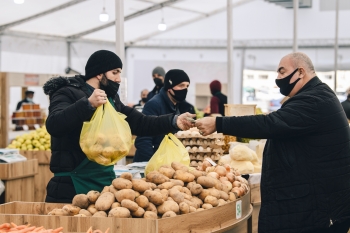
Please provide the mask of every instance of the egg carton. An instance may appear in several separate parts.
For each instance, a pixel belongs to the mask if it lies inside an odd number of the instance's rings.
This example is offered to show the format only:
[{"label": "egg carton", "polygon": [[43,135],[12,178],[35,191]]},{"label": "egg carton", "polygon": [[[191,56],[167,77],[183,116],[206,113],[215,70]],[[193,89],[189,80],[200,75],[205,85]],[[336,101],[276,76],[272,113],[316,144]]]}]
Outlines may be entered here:
[{"label": "egg carton", "polygon": [[212,152],[213,149],[210,147],[203,148],[202,146],[196,147],[198,146],[193,146],[192,148],[188,146],[186,148],[189,153],[208,153]]},{"label": "egg carton", "polygon": [[181,141],[183,145],[188,146],[200,146],[204,147],[211,146],[221,146],[225,145],[224,141],[221,139],[200,139],[189,138],[180,140]]},{"label": "egg carton", "polygon": [[206,157],[207,159],[207,157],[212,159],[212,160],[216,161],[220,160],[221,156],[220,154],[191,154],[189,155],[190,157],[191,162],[192,160],[199,161],[203,161]]},{"label": "egg carton", "polygon": [[176,137],[180,139],[186,138],[190,138],[207,139],[224,139],[224,135],[221,133],[214,133],[206,136],[202,136],[197,129],[192,131],[178,131],[175,135]]}]

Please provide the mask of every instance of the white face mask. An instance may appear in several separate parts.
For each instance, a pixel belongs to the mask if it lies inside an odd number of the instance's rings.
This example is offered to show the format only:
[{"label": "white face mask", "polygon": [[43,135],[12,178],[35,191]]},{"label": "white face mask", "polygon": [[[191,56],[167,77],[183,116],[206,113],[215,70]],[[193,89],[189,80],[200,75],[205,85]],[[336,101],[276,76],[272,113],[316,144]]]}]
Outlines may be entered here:
[{"label": "white face mask", "polygon": [[26,98],[29,102],[33,102],[33,99],[31,98]]}]

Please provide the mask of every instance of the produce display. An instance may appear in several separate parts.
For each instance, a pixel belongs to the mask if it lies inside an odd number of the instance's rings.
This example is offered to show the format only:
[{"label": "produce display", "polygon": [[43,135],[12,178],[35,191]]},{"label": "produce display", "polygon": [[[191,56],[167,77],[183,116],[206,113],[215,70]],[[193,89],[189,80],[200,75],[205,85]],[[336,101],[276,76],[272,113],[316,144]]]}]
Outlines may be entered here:
[{"label": "produce display", "polygon": [[219,161],[224,151],[222,147],[224,144],[224,135],[220,133],[214,133],[210,135],[206,136],[202,136],[199,132],[198,128],[192,128],[186,131],[178,131],[175,135],[183,144],[186,148],[189,153],[191,162],[190,166],[196,167],[199,165],[201,165],[206,158],[210,158],[214,161]]},{"label": "produce display", "polygon": [[24,225],[17,225],[11,222],[12,223],[4,223],[0,225],[0,233],[10,232],[13,233],[62,233],[63,227],[62,227],[55,229],[45,229],[42,225],[41,227],[31,226],[30,224]]},{"label": "produce display", "polygon": [[234,136],[224,135],[224,145],[222,147],[223,151],[224,149],[224,154],[228,154],[229,152],[230,146],[230,142],[236,142],[237,140],[238,139]]},{"label": "produce display", "polygon": [[51,151],[51,138],[48,132],[47,131],[45,126],[43,126],[35,131],[18,136],[12,141],[10,145],[7,146],[8,149],[16,149],[32,151]]},{"label": "produce display", "polygon": [[238,170],[241,174],[260,173],[261,173],[261,162],[258,157],[255,151],[249,148],[245,145],[238,145],[230,149],[230,150],[228,155],[223,155],[218,163],[221,164],[228,164]]},{"label": "produce display", "polygon": [[228,165],[222,166],[215,166],[208,165],[208,160],[202,163],[202,171],[190,168],[178,162],[174,162],[170,165],[163,165],[157,171],[153,171],[147,174],[145,178],[139,179],[133,179],[132,174],[127,172],[121,174],[119,178],[114,179],[111,185],[106,187],[100,192],[91,190],[86,194],[79,194],[74,197],[71,204],[66,205],[61,209],[53,209],[48,215],[87,217],[87,216],[98,217],[137,218],[155,219],[164,218],[200,211],[222,205],[240,198],[248,192],[248,182]]}]

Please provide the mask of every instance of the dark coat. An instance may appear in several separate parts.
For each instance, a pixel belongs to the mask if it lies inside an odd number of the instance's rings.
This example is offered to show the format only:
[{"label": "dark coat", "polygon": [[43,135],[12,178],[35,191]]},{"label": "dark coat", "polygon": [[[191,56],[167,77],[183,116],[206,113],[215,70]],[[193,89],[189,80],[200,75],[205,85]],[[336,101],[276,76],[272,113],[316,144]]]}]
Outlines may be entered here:
[{"label": "dark coat", "polygon": [[344,110],[348,119],[350,120],[350,100],[348,99],[346,100],[341,103]]},{"label": "dark coat", "polygon": [[[145,104],[142,113],[146,115],[159,116],[169,114],[179,113],[177,106],[173,104],[167,95],[167,92],[162,88],[159,94],[155,96]],[[150,159],[157,150],[160,144],[163,139],[165,134],[153,137],[148,136],[138,137],[136,138],[135,143],[136,150],[134,158],[134,162],[138,162],[149,161]]]},{"label": "dark coat", "polygon": [[222,92],[216,92],[212,97],[210,102],[211,114],[218,114],[218,113],[222,115],[223,117],[225,114],[225,106],[223,105],[227,104],[227,96],[221,93]]},{"label": "dark coat", "polygon": [[333,224],[338,224],[350,218],[350,134],[349,125],[342,107],[333,91],[315,76],[294,96],[285,102],[280,109],[267,115],[236,117],[227,117],[217,118],[216,124],[218,132],[223,132],[224,134],[250,138],[268,138],[264,151],[263,158],[261,184],[261,208],[259,218],[259,233],[296,233],[326,228]]},{"label": "dark coat", "polygon": [[[181,114],[184,113],[188,112],[192,114],[196,114],[194,106],[185,100],[183,101],[179,103],[178,102],[178,107],[179,111]],[[193,118],[196,119],[196,118],[197,117]]]},{"label": "dark coat", "polygon": [[[95,110],[89,105],[88,98],[90,95],[85,82],[79,75],[72,78],[59,77],[49,80],[44,86],[44,92],[50,96],[49,114],[46,123],[46,127],[51,137],[51,145],[52,155],[50,163],[50,170],[54,173],[69,172],[75,169],[86,157],[80,147],[79,142],[81,130],[84,122],[90,120]],[[172,124],[174,114],[157,117],[146,116],[134,109],[122,104],[117,94],[114,100],[115,109],[127,116],[126,120],[130,126],[132,134],[137,135],[155,135],[164,134],[175,130]],[[74,186],[70,177],[54,177],[48,182],[46,202],[63,202],[70,203],[74,195],[76,194]]]},{"label": "dark coat", "polygon": [[151,99],[158,94],[159,94],[160,91],[162,87],[155,86],[148,94],[147,97],[147,102]]}]

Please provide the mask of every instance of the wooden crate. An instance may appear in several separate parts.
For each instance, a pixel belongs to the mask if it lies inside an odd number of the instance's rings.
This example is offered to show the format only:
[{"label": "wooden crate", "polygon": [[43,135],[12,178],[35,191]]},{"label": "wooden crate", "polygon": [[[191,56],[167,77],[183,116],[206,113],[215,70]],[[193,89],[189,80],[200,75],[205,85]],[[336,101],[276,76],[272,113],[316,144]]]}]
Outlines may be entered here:
[{"label": "wooden crate", "polygon": [[[0,205],[0,223],[7,222],[13,222],[17,224],[22,224],[29,223],[36,226],[43,226],[46,228],[53,228],[64,227],[64,232],[86,232],[91,225],[95,229],[99,229],[104,231],[109,227],[111,233],[122,232],[163,233],[169,233],[174,232],[178,233],[187,232],[220,232],[243,233],[251,233],[251,224],[247,224],[251,221],[252,207],[250,204],[250,192],[248,194],[236,201],[225,205],[202,211],[165,219],[152,220],[133,218],[127,218],[79,217],[57,216],[49,216],[45,215],[54,208],[61,208],[65,204],[51,203],[19,202],[14,202],[2,205]],[[237,201],[242,201],[242,217],[236,220],[236,205]]]},{"label": "wooden crate", "polygon": [[261,203],[260,185],[260,183],[258,184],[250,184],[251,192],[251,203]]},{"label": "wooden crate", "polygon": [[260,183],[258,184],[250,184],[251,192],[251,203],[253,207],[252,220],[252,231],[253,233],[257,233],[258,231],[258,221],[260,209],[261,203],[260,187]]},{"label": "wooden crate", "polygon": [[38,172],[38,159],[30,159],[30,160],[19,162],[7,164],[0,164],[0,179],[5,182],[4,202],[19,201],[34,201],[34,177]]},{"label": "wooden crate", "polygon": [[51,151],[20,151],[20,154],[28,158],[29,159],[38,159],[39,166],[38,169],[38,173],[34,178],[34,189],[35,197],[34,201],[37,202],[44,202],[46,197],[46,188],[48,183],[53,176],[54,175],[50,170]]},{"label": "wooden crate", "polygon": [[256,105],[252,104],[224,104],[225,108],[225,113],[224,111],[225,116],[238,116],[255,115],[256,113]]}]

